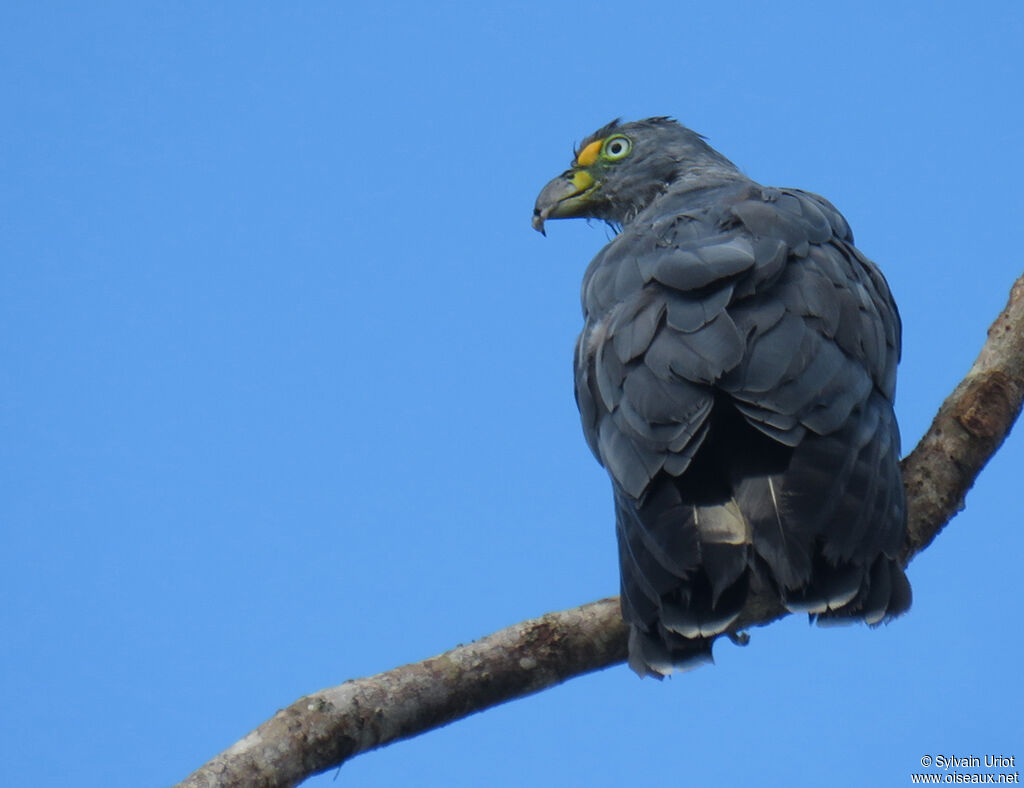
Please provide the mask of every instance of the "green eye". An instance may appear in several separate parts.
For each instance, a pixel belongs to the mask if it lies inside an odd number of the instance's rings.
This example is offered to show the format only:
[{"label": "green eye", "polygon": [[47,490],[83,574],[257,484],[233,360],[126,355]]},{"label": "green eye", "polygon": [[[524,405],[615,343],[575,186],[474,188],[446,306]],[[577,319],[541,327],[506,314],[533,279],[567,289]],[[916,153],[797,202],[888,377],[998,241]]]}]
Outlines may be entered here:
[{"label": "green eye", "polygon": [[602,152],[603,157],[610,160],[618,160],[623,158],[630,153],[632,145],[630,139],[622,135],[618,135],[609,138],[605,141]]}]

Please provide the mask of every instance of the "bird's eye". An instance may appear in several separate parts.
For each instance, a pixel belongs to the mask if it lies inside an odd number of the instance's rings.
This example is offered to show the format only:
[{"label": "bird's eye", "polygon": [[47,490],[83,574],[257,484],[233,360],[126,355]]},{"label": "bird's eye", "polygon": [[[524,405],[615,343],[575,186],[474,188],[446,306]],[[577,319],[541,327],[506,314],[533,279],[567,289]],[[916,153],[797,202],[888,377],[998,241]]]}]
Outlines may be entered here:
[{"label": "bird's eye", "polygon": [[631,141],[625,136],[618,135],[608,138],[605,142],[602,151],[604,158],[611,160],[618,160],[624,158],[631,150]]}]

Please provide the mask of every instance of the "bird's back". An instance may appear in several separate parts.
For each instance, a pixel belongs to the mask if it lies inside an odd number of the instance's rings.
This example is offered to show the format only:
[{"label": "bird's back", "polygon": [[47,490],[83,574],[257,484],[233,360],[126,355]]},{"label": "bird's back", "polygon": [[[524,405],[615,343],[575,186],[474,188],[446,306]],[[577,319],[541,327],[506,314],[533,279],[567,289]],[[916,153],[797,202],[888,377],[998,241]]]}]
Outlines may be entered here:
[{"label": "bird's back", "polygon": [[820,619],[859,618],[874,624],[902,612],[910,604],[910,589],[897,558],[905,527],[905,504],[899,468],[899,436],[892,406],[900,344],[900,318],[879,269],[855,249],[847,222],[825,199],[801,191],[768,189],[741,178],[699,189],[669,190],[652,202],[591,262],[582,285],[585,326],[576,349],[576,394],[588,443],[613,478],[624,616],[631,627],[631,664],[641,674],[659,675],[709,654],[712,639],[732,626],[751,588],[772,588],[790,609],[807,611]]}]

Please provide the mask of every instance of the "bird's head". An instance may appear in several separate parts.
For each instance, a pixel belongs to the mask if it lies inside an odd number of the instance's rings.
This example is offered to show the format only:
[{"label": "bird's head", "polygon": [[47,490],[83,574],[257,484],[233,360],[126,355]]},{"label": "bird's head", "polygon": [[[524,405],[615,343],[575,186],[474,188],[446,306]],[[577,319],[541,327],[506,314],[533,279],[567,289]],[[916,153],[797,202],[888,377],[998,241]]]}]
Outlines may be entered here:
[{"label": "bird's head", "polygon": [[547,184],[537,197],[531,226],[543,234],[545,220],[582,217],[599,219],[620,226],[627,223],[674,183],[687,178],[698,178],[721,173],[738,173],[734,165],[711,148],[699,134],[666,117],[656,117],[624,124],[616,119],[586,138],[576,151],[570,168]]}]

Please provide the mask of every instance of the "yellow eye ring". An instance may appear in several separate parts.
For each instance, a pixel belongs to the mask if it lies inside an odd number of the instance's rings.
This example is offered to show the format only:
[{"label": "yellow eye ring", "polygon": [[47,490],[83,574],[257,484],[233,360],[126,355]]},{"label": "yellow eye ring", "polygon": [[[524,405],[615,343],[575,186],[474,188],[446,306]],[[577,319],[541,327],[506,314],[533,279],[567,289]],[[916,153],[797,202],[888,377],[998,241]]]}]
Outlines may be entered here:
[{"label": "yellow eye ring", "polygon": [[615,135],[606,139],[602,148],[602,157],[608,160],[616,161],[625,157],[631,152],[632,144],[630,139],[623,135]]}]

